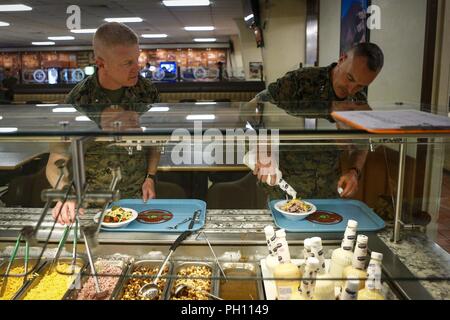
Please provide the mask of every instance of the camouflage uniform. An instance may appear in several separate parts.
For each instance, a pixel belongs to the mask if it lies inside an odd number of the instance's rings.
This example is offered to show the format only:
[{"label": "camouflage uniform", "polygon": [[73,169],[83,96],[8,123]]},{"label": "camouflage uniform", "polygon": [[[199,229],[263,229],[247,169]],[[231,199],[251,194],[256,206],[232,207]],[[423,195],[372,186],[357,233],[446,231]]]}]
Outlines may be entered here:
[{"label": "camouflage uniform", "polygon": [[[324,118],[334,123],[330,115],[330,109],[333,101],[349,101],[367,103],[366,95],[362,92],[344,99],[338,98],[334,92],[330,75],[336,63],[326,67],[319,67],[303,68],[290,72],[273,83],[269,84],[268,89],[257,95],[258,101],[268,101],[285,110],[290,115],[311,118]],[[309,145],[311,146],[296,146],[280,147],[279,160],[279,167],[283,174],[284,179],[297,191],[299,198],[338,198],[337,183],[340,177],[340,149],[335,146]],[[273,188],[263,184],[271,199],[285,198],[285,194],[277,187]]]},{"label": "camouflage uniform", "polygon": [[[85,159],[86,179],[90,190],[103,189],[108,188],[112,178],[111,172],[108,167],[108,163],[112,161],[120,165],[122,175],[122,179],[118,185],[122,198],[141,198],[142,194],[141,189],[145,174],[147,173],[147,151],[144,147],[142,151],[133,150],[133,154],[129,155],[127,150],[122,147],[116,146],[108,142],[87,142],[85,146]],[[96,73],[76,85],[67,97],[65,102],[69,104],[73,104],[75,108],[84,113],[93,120],[100,126],[100,113],[107,107],[111,107],[111,102],[104,90],[100,87]],[[156,88],[150,81],[139,76],[138,82],[135,86],[125,88],[120,105],[123,109],[142,113],[148,111],[148,103],[156,103],[160,101],[159,93]]]}]

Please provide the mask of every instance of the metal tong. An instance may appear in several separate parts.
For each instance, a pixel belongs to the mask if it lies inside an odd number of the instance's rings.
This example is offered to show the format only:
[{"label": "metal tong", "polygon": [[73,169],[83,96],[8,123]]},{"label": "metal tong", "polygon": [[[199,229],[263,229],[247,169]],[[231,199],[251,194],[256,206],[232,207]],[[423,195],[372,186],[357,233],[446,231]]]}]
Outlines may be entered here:
[{"label": "metal tong", "polygon": [[[5,272],[4,279],[1,286],[0,291],[0,296],[4,295],[6,289],[10,271],[13,264],[16,258],[20,245],[20,243],[24,237],[23,236],[22,231],[17,238],[13,251],[10,257],[8,265]],[[24,277],[23,282],[24,284],[27,280],[28,269],[29,253],[29,244],[28,240],[25,239],[25,253],[24,257],[25,263],[24,269],[25,267],[25,272],[23,276]],[[16,276],[21,276],[19,275],[13,275]]]},{"label": "metal tong", "polygon": [[[29,226],[25,226],[21,231],[17,239],[5,273],[5,278],[0,289],[0,295],[3,295],[6,288],[10,270],[13,264],[20,246],[20,242],[24,239],[25,243],[24,268],[25,270],[24,274],[14,276],[23,276],[24,278],[23,282],[25,283],[28,279],[28,275],[36,268],[38,267],[41,257],[46,247],[45,245],[34,267],[28,272],[29,264],[29,250],[30,244],[33,245],[37,244],[36,236],[39,229],[52,202],[51,200],[47,200],[42,213],[35,227]],[[64,170],[66,161],[62,159],[59,160],[54,163],[59,168],[60,172],[55,188],[58,187],[65,174]]]}]

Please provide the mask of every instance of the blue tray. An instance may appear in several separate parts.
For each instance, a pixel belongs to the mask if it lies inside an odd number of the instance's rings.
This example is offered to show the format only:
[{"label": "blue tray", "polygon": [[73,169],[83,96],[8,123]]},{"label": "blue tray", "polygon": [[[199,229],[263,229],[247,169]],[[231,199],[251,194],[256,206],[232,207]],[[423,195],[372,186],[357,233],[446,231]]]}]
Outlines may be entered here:
[{"label": "blue tray", "polygon": [[377,231],[383,229],[385,225],[384,221],[377,215],[365,204],[356,200],[330,199],[318,199],[314,200],[304,200],[315,204],[318,210],[330,211],[341,215],[344,219],[339,223],[330,225],[314,223],[307,220],[294,221],[286,219],[283,215],[276,210],[274,206],[279,200],[272,200],[269,204],[275,223],[279,228],[283,228],[288,232],[303,232],[307,233],[311,232],[334,233],[340,233],[344,232],[347,225],[348,220],[356,220],[358,223],[357,231],[365,232],[370,231]]},{"label": "blue tray", "polygon": [[111,206],[120,206],[133,209],[139,213],[146,210],[153,209],[157,209],[170,211],[173,215],[172,219],[163,223],[153,224],[142,223],[135,220],[125,227],[117,228],[109,228],[101,227],[101,231],[114,232],[159,232],[180,233],[187,230],[189,223],[189,221],[179,226],[176,230],[168,229],[168,227],[173,226],[182,221],[188,217],[192,217],[195,210],[202,210],[197,223],[195,223],[191,230],[194,231],[200,230],[204,226],[206,217],[206,204],[204,201],[192,199],[156,199],[148,200],[146,204],[140,199],[122,199],[122,200],[112,203]]}]

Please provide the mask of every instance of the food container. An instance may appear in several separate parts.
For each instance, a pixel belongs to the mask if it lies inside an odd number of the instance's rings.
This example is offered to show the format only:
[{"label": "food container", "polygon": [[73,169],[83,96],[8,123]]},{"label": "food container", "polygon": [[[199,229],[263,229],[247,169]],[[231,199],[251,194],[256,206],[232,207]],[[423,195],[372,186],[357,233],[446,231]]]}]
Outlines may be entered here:
[{"label": "food container", "polygon": [[[101,297],[101,300],[109,300],[115,295],[127,271],[127,263],[121,260],[98,259],[94,263],[101,292],[106,292],[105,296]],[[95,294],[95,284],[94,279],[91,275],[91,270],[89,264],[87,264],[81,274],[80,285],[67,291],[62,300],[94,300],[98,299]]]},{"label": "food container", "polygon": [[217,295],[217,270],[212,263],[202,262],[180,262],[176,263],[167,294],[166,298],[170,300],[208,300],[209,297],[197,290],[187,289],[187,295],[179,298],[174,297],[174,290],[178,285],[185,284],[197,289],[203,289],[212,294]]},{"label": "food container", "polygon": [[16,298],[20,300],[61,300],[65,295],[68,290],[77,285],[76,281],[79,281],[80,272],[84,267],[86,263],[83,259],[77,258],[75,263],[76,269],[74,273],[72,274],[71,266],[72,260],[71,258],[59,258],[56,270],[52,270],[52,261],[50,261],[40,270],[39,275],[21,289]]},{"label": "food container", "polygon": [[[5,293],[1,296],[0,295],[0,300],[9,300],[14,299],[24,286],[32,280],[37,275],[40,270],[45,264],[45,260],[41,259],[36,270],[34,274],[27,275],[27,280],[24,284],[24,277],[9,277],[8,280],[7,285],[5,289]],[[16,258],[13,263],[10,270],[10,275],[17,274],[23,274],[25,271],[24,266],[25,260],[22,258]],[[5,259],[0,265],[0,274],[5,274],[9,261]],[[38,263],[38,259],[29,259],[28,264],[28,272]],[[5,277],[1,277],[0,286],[3,285],[3,281],[5,280]]]},{"label": "food container", "polygon": [[[163,262],[162,260],[140,260],[131,264],[125,276],[122,280],[117,291],[116,292],[113,297],[114,300],[149,300],[138,296],[138,293],[141,287],[146,284],[152,282]],[[173,264],[169,261],[166,265],[166,270],[159,279],[157,283],[160,290],[160,294],[157,300],[163,300],[166,295],[166,293],[168,286],[169,278],[165,278],[163,277],[172,274]],[[133,275],[137,275],[137,277],[133,277]],[[149,277],[144,277],[145,275]]]},{"label": "food container", "polygon": [[224,263],[221,265],[227,279],[226,280],[222,278],[218,283],[218,296],[225,300],[264,300],[264,291],[261,280],[261,273],[258,265],[254,263]]},{"label": "food container", "polygon": [[274,204],[275,209],[287,219],[292,221],[296,221],[303,220],[309,216],[310,215],[317,211],[317,209],[315,205],[309,202],[303,201],[302,202],[309,206],[310,210],[303,212],[292,212],[286,211],[282,209],[283,207],[284,206],[292,200],[283,200],[278,202]]}]

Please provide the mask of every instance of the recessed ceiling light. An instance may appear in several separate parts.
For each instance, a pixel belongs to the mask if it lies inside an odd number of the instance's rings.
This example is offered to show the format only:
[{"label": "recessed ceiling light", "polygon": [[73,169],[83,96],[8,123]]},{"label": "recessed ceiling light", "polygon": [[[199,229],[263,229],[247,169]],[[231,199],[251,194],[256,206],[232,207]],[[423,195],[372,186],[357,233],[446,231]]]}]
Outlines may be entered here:
[{"label": "recessed ceiling light", "polygon": [[201,114],[197,115],[188,115],[186,118],[186,120],[213,120],[215,119],[215,115],[211,114],[206,114],[202,115]]},{"label": "recessed ceiling light", "polygon": [[169,35],[165,34],[142,34],[141,36],[144,38],[165,38]]},{"label": "recessed ceiling light", "polygon": [[15,132],[19,129],[16,127],[0,127],[0,133],[10,133]]},{"label": "recessed ceiling light", "polygon": [[206,102],[195,102],[196,105],[215,105],[218,103],[216,102],[211,102],[213,101],[209,102],[205,101]]},{"label": "recessed ceiling light", "polygon": [[13,4],[11,5],[0,5],[0,12],[6,12],[23,11],[29,11],[33,8],[22,4]]},{"label": "recessed ceiling light", "polygon": [[72,36],[51,36],[47,38],[50,40],[60,41],[63,40],[72,40],[76,39]]},{"label": "recessed ceiling light", "polygon": [[10,26],[10,23],[6,22],[0,21],[0,27],[6,26]]},{"label": "recessed ceiling light", "polygon": [[36,107],[53,107],[58,106],[58,104],[36,104]]},{"label": "recessed ceiling light", "polygon": [[149,109],[149,112],[164,112],[169,111],[169,107],[153,107]]},{"label": "recessed ceiling light", "polygon": [[211,31],[215,29],[215,27],[213,26],[187,26],[183,28],[187,31]]},{"label": "recessed ceiling light", "polygon": [[71,29],[70,31],[73,33],[81,33],[79,34],[86,33],[95,33],[97,29]]},{"label": "recessed ceiling light", "polygon": [[142,18],[138,17],[123,17],[121,18],[105,18],[104,20],[108,22],[112,22],[127,23],[131,23],[142,22],[143,20]]},{"label": "recessed ceiling light", "polygon": [[3,118],[3,116],[0,116],[0,120],[4,119]]},{"label": "recessed ceiling light", "polygon": [[194,41],[197,42],[214,42],[218,39],[214,38],[195,38]]},{"label": "recessed ceiling light", "polygon": [[206,6],[210,5],[210,1],[208,0],[164,0],[163,3],[166,6]]},{"label": "recessed ceiling light", "polygon": [[84,122],[92,121],[91,119],[86,116],[78,116],[74,119],[77,121]]},{"label": "recessed ceiling light", "polygon": [[51,111],[57,113],[57,112],[70,113],[78,111],[74,108],[70,107],[63,107],[59,108],[55,108]]},{"label": "recessed ceiling light", "polygon": [[40,42],[32,42],[32,45],[40,46],[43,45],[41,46],[48,45],[55,45],[55,42],[49,41],[44,41]]}]

